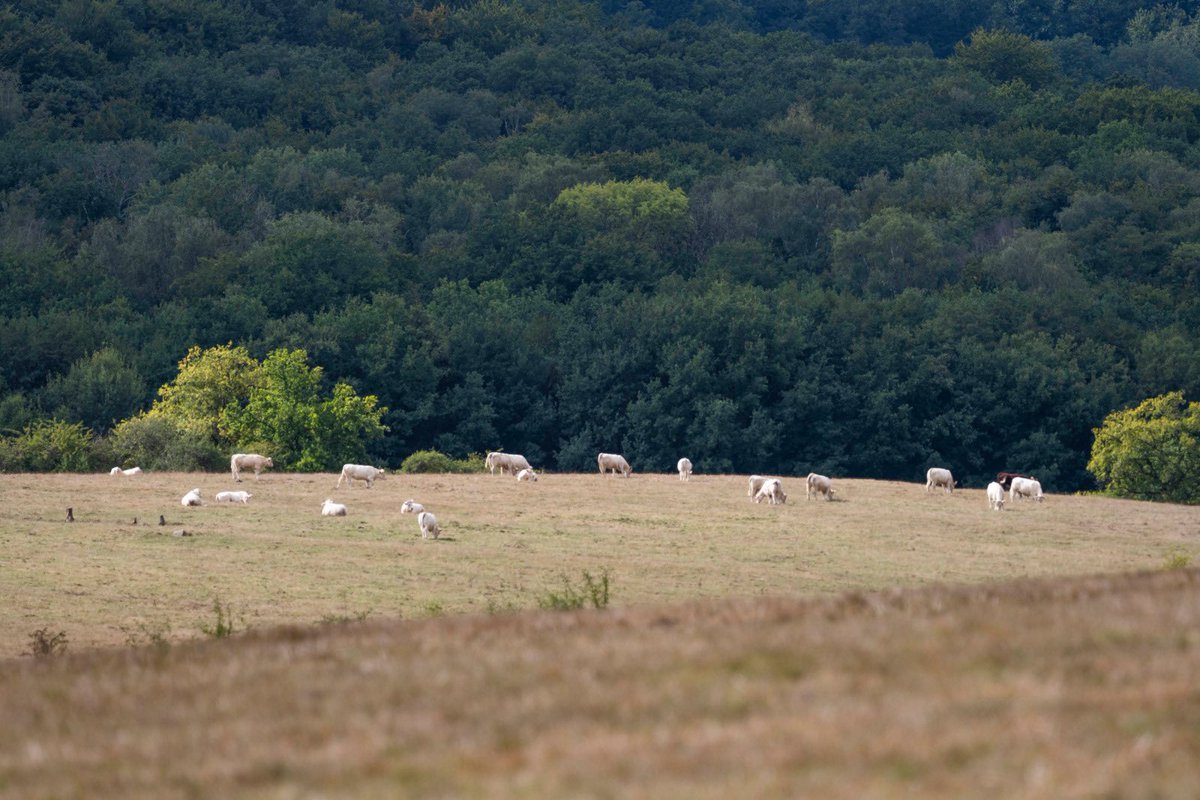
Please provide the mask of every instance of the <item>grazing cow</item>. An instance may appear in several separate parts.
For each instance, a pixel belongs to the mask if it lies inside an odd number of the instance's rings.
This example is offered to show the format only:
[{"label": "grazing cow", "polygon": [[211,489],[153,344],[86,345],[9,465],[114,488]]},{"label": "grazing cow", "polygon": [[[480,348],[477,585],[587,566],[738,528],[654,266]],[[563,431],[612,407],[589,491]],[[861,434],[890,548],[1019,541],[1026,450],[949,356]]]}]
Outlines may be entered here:
[{"label": "grazing cow", "polygon": [[336,488],[340,488],[344,480],[352,488],[354,481],[359,479],[367,484],[367,488],[372,488],[375,480],[386,478],[384,469],[366,465],[345,464],[341,471]]},{"label": "grazing cow", "polygon": [[241,482],[240,473],[241,469],[246,468],[252,468],[254,472],[257,481],[261,472],[265,468],[269,468],[273,467],[273,462],[271,458],[256,454],[239,454],[232,455],[230,464],[232,476],[235,482]]},{"label": "grazing cow", "polygon": [[807,476],[806,483],[806,500],[810,500],[814,494],[820,496],[824,496],[825,501],[832,501],[834,492],[832,486],[832,482],[830,478],[816,473],[811,473]]},{"label": "grazing cow", "polygon": [[926,488],[927,493],[931,491],[935,488],[941,487],[947,493],[952,493],[955,483],[951,472],[946,469],[937,467],[928,469]]},{"label": "grazing cow", "polygon": [[422,538],[439,538],[441,531],[435,516],[432,512],[424,511],[417,516]]},{"label": "grazing cow", "polygon": [[201,506],[201,490],[198,488],[194,488],[183,496],[181,499],[181,503],[182,507]]},{"label": "grazing cow", "polygon": [[753,499],[765,481],[769,480],[769,478],[758,475],[751,475],[749,478],[747,495]]},{"label": "grazing cow", "polygon": [[418,514],[425,511],[425,507],[411,499],[407,499],[401,506],[400,513],[414,513]]},{"label": "grazing cow", "polygon": [[1011,487],[1012,480],[1017,477],[1029,479],[1033,479],[1033,476],[1021,473],[1009,472],[998,472],[995,481],[999,483],[1003,490],[1008,491]]},{"label": "grazing cow", "polygon": [[538,482],[538,476],[534,470],[526,468],[517,473],[516,478],[519,481]]},{"label": "grazing cow", "polygon": [[766,499],[770,505],[773,505],[786,503],[787,496],[782,489],[782,482],[778,479],[767,479],[758,490],[754,498],[755,503],[759,503],[763,500]]},{"label": "grazing cow", "polygon": [[128,469],[123,469],[119,467],[115,467],[110,470],[110,474],[114,476],[120,475],[125,476],[135,476],[143,474],[143,470],[139,467],[136,466]]},{"label": "grazing cow", "polygon": [[1002,511],[1004,503],[1004,491],[1003,486],[999,482],[993,481],[987,487],[987,496],[990,510]]},{"label": "grazing cow", "polygon": [[324,516],[347,516],[348,511],[346,505],[333,502],[331,498],[327,498],[323,503],[321,513]]},{"label": "grazing cow", "polygon": [[600,474],[605,475],[610,472],[615,473],[620,472],[627,479],[632,472],[632,469],[626,459],[619,454],[599,453],[597,459]]},{"label": "grazing cow", "polygon": [[680,481],[687,481],[689,480],[693,470],[692,462],[688,458],[684,457],[678,460],[677,465],[677,469]]},{"label": "grazing cow", "polygon": [[1043,502],[1044,498],[1040,482],[1035,479],[1031,478],[1014,477],[1011,482],[1009,493],[1009,498],[1010,502],[1018,498],[1025,499],[1031,499],[1039,503]]},{"label": "grazing cow", "polygon": [[225,491],[215,494],[215,502],[231,502],[229,503],[239,502],[243,504],[247,504],[249,499],[254,495],[245,491]]},{"label": "grazing cow", "polygon": [[533,468],[523,455],[506,453],[498,451],[487,452],[485,464],[493,476],[498,468],[501,475],[508,474],[516,475],[520,470]]}]

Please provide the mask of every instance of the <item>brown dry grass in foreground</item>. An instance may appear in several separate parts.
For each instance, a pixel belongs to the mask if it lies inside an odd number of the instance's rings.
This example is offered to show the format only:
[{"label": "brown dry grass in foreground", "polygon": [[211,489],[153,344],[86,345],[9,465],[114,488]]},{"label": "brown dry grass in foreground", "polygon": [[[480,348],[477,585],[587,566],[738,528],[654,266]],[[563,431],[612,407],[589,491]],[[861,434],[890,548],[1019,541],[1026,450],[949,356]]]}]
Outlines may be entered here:
[{"label": "brown dry grass in foreground", "polygon": [[531,612],[262,631],[228,640],[192,642],[166,649],[123,649],[0,663],[0,793],[9,798],[58,797],[184,798],[405,797],[610,797],[677,798],[778,797],[1135,797],[1196,798],[1200,786],[1200,571],[1174,570],[1078,579],[1044,579],[968,587],[937,587],[798,599],[707,601],[667,607],[567,613]]},{"label": "brown dry grass in foreground", "polygon": [[[971,583],[1039,575],[1075,575],[1157,568],[1176,551],[1200,562],[1200,508],[1089,497],[1051,496],[1041,506],[1025,503],[1000,513],[989,512],[981,489],[929,495],[918,484],[836,479],[840,502],[805,502],[802,480],[785,478],[791,501],[781,508],[753,504],[747,496],[743,476],[698,475],[688,484],[666,475],[636,474],[629,480],[588,475],[545,475],[537,485],[494,476],[390,475],[373,489],[335,489],[336,476],[271,474],[235,485],[255,493],[250,505],[181,509],[178,497],[196,485],[209,500],[219,490],[235,488],[227,474],[164,473],[129,479],[100,475],[0,475],[0,495],[6,508],[0,531],[0,656],[14,657],[28,649],[32,631],[65,632],[71,651],[163,637],[173,640],[201,637],[200,628],[214,625],[214,599],[230,611],[238,629],[368,616],[418,618],[450,613],[536,608],[539,597],[586,572],[610,572],[612,606],[677,603],[702,598],[798,595],[948,582]],[[414,517],[397,513],[408,496],[424,502],[439,516],[446,538],[436,542],[420,540]],[[319,503],[330,496],[350,506],[348,518],[320,518]],[[74,507],[77,523],[64,522],[66,507]],[[196,535],[172,537],[177,528]]]}]

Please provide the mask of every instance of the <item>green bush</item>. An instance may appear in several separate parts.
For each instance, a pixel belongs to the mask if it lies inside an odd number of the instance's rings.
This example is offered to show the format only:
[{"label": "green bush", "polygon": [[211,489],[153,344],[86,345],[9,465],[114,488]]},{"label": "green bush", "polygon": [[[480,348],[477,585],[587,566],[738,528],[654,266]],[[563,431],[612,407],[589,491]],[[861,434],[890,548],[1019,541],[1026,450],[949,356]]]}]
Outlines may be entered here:
[{"label": "green bush", "polygon": [[231,604],[222,604],[218,598],[214,598],[212,607],[215,617],[212,623],[201,622],[199,626],[202,633],[212,638],[218,639],[229,638],[237,632],[237,625]]},{"label": "green bush", "polygon": [[80,423],[69,423],[56,420],[42,420],[27,426],[21,433],[0,440],[0,469],[7,471],[68,472],[88,472],[94,469],[98,458],[96,441],[89,430]]},{"label": "green bush", "polygon": [[478,454],[471,454],[465,459],[454,459],[447,455],[435,450],[423,450],[414,452],[402,462],[399,471],[403,473],[469,473],[485,471],[484,458]]},{"label": "green bush", "polygon": [[221,451],[205,436],[199,432],[186,430],[167,417],[140,415],[120,423],[112,433],[110,445],[116,464],[137,465],[149,470],[164,471],[199,471],[224,469],[228,460],[228,454]]},{"label": "green bush", "polygon": [[584,608],[590,604],[595,609],[599,610],[607,608],[609,601],[609,572],[605,568],[597,578],[586,570],[582,571],[582,580],[578,588],[572,584],[565,574],[561,575],[562,591],[549,590],[543,595],[537,598],[538,607],[545,610],[571,611]]},{"label": "green bush", "polygon": [[1200,504],[1200,403],[1186,401],[1182,392],[1173,392],[1145,400],[1136,407],[1110,413],[1100,428],[1094,429],[1095,438],[1088,467],[1108,494],[1126,498]]}]

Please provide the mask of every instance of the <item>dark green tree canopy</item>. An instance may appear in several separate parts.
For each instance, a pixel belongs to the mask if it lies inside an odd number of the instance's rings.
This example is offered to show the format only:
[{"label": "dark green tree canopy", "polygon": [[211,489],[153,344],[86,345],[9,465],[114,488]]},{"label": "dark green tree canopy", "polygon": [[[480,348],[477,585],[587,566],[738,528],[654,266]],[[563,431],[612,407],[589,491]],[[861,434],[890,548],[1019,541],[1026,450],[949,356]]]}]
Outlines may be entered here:
[{"label": "dark green tree canopy", "polygon": [[[980,487],[998,470],[1036,472],[1050,491],[1095,488],[1087,466],[1095,429],[1111,411],[1172,391],[1200,392],[1200,0],[1165,5],[1138,0],[1053,4],[1038,0],[866,0],[856,3],[467,0],[452,3],[79,0],[11,4],[0,11],[0,432],[17,464],[81,465],[74,443],[92,441],[105,455],[189,468],[219,466],[232,446],[270,443],[289,468],[326,469],[356,458],[396,466],[415,452],[439,450],[456,461],[499,446],[553,469],[590,469],[597,450],[623,450],[642,469],[669,469],[685,451],[700,471],[811,472],[918,480],[934,461]],[[29,442],[60,454],[39,461]]]}]

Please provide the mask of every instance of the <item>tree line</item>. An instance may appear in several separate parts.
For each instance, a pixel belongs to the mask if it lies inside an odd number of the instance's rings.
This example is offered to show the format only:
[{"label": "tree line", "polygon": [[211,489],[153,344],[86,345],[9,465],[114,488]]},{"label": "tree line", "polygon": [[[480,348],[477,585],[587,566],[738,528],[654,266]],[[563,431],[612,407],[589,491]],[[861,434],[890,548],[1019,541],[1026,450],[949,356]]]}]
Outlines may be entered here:
[{"label": "tree line", "polygon": [[[457,458],[500,446],[553,469],[588,469],[597,450],[625,452],[638,470],[665,470],[686,453],[701,471],[770,471],[916,479],[936,463],[975,483],[1002,468],[1036,473],[1049,490],[1089,488],[1092,433],[1109,412],[1167,392],[1200,390],[1200,158],[1200,30],[1192,3],[1167,7],[1123,0],[1062,10],[1043,3],[864,3],[834,19],[828,4],[474,2],[430,5],[374,0],[303,4],[203,0],[187,3],[22,3],[0,17],[0,427],[10,438],[48,436],[53,421],[110,438],[123,422],[148,417],[192,348],[236,347],[261,366],[315,370],[310,404],[374,397],[375,427],[309,456],[294,442],[285,461],[304,469],[358,455],[394,465],[416,450],[438,450]],[[266,436],[248,422],[221,445]]]}]

